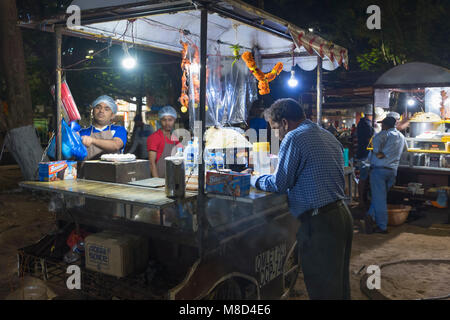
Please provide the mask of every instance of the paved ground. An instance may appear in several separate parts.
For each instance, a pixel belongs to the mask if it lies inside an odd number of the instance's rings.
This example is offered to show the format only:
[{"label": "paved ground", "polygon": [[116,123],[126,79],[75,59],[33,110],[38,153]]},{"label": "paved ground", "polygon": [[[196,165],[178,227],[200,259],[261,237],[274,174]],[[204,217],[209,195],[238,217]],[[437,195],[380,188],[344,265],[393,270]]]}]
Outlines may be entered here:
[{"label": "paved ground", "polygon": [[[355,228],[350,269],[351,277],[352,299],[368,299],[360,290],[360,280],[369,265],[378,265],[388,262],[407,259],[450,259],[450,226],[448,220],[447,209],[438,209],[431,207],[424,207],[422,213],[424,217],[397,227],[389,227],[390,234],[362,234]],[[49,198],[19,190],[17,183],[21,180],[20,171],[16,166],[0,166],[0,299],[4,299],[20,286],[21,282],[17,276],[17,249],[33,243],[38,240],[53,228],[54,215],[47,210]],[[381,292],[392,299],[415,299],[450,294],[450,264],[403,264],[382,268]],[[290,299],[296,300],[308,299],[302,276],[300,275]]]}]

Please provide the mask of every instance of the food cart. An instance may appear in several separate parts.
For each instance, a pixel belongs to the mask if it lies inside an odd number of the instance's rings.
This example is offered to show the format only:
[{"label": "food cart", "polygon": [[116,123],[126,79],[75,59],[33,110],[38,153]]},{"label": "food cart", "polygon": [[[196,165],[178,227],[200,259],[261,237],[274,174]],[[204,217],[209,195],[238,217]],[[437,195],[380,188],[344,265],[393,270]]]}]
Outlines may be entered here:
[{"label": "food cart", "polygon": [[[54,204],[59,229],[34,245],[19,250],[19,275],[32,274],[65,288],[67,265],[62,259],[64,243],[73,228],[92,233],[108,230],[142,236],[148,240],[149,262],[144,269],[123,277],[117,277],[85,268],[83,255],[76,263],[82,270],[81,292],[94,298],[196,299],[275,299],[286,297],[296,280],[299,268],[295,234],[299,223],[289,212],[286,195],[266,193],[252,189],[248,196],[243,197],[220,194],[205,193],[205,162],[200,162],[196,190],[186,191],[185,197],[176,199],[168,198],[163,186],[149,176],[146,162],[108,163],[101,161],[85,161],[79,163],[79,179],[50,182],[24,181],[20,185],[25,188],[55,194]],[[60,117],[61,109],[59,85],[61,81],[61,35],[82,37],[113,43],[126,43],[145,49],[156,50],[179,55],[183,50],[182,39],[199,49],[191,56],[199,65],[196,71],[199,79],[198,88],[189,88],[189,95],[199,89],[198,99],[191,95],[187,105],[191,121],[191,130],[205,133],[206,127],[232,124],[246,119],[246,104],[254,98],[255,82],[235,82],[246,89],[235,88],[239,93],[233,104],[225,106],[210,100],[207,68],[201,68],[218,56],[237,60],[236,67],[248,73],[245,65],[234,52],[237,46],[244,50],[253,50],[262,72],[270,71],[276,62],[282,62],[288,72],[295,63],[308,71],[317,67],[318,83],[318,122],[321,114],[321,69],[333,70],[348,63],[347,50],[259,9],[235,0],[215,1],[111,1],[107,8],[104,1],[76,1],[71,4],[81,7],[81,25],[66,26],[68,15],[47,20],[43,23],[27,23],[21,26],[55,32],[57,47],[57,76],[56,81],[57,113]],[[61,159],[61,130],[57,129],[57,153]],[[205,149],[205,141],[201,139],[200,151]],[[221,113],[220,106],[227,111]]]},{"label": "food cart", "polygon": [[[396,67],[383,74],[374,85],[375,102],[374,106],[382,106],[403,115],[405,125],[409,124],[404,132],[408,145],[408,151],[403,154],[399,165],[396,185],[393,191],[406,193],[416,198],[420,197],[424,199],[436,200],[437,193],[440,189],[448,194],[450,182],[450,99],[447,98],[450,93],[450,70],[441,67],[425,63],[408,63]],[[397,95],[396,99],[390,99],[393,94]],[[396,100],[395,106],[391,101]]]}]

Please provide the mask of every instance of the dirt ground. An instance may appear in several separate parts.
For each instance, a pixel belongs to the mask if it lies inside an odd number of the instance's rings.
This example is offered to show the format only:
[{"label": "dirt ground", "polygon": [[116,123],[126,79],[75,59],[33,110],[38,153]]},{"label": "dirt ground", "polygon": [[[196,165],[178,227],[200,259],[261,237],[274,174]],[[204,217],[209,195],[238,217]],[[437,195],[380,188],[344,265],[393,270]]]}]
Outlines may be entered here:
[{"label": "dirt ground", "polygon": [[[355,227],[350,268],[351,280],[351,291],[352,299],[359,300],[369,299],[360,289],[360,280],[369,265],[380,265],[390,262],[412,259],[433,259],[450,260],[450,226],[448,222],[448,209],[438,209],[431,207],[427,207],[422,212],[425,216],[397,227],[389,227],[389,234],[363,234]],[[4,299],[20,286],[21,282],[17,275],[17,249],[26,246],[35,242],[53,229],[54,215],[48,211],[48,197],[21,190],[17,184],[21,179],[20,169],[16,166],[0,166],[0,299]],[[391,299],[418,299],[441,296],[450,294],[450,263],[423,263],[405,263],[381,267],[381,293]],[[304,300],[308,297],[301,273],[290,298],[294,300]]]}]

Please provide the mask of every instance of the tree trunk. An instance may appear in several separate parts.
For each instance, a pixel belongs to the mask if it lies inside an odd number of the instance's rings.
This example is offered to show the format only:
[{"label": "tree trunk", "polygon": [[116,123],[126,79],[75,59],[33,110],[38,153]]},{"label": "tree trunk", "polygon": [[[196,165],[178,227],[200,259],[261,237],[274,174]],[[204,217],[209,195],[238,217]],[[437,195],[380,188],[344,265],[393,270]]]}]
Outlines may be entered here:
[{"label": "tree trunk", "polygon": [[8,109],[0,109],[0,124],[8,133],[7,147],[13,155],[21,169],[24,179],[31,180],[35,178],[39,162],[43,152],[38,140],[36,132],[32,126],[33,122],[33,112],[30,91],[26,77],[26,69],[21,31],[17,25],[17,9],[15,0],[2,0],[0,3],[0,62],[2,66],[3,74],[6,83],[7,101]]}]

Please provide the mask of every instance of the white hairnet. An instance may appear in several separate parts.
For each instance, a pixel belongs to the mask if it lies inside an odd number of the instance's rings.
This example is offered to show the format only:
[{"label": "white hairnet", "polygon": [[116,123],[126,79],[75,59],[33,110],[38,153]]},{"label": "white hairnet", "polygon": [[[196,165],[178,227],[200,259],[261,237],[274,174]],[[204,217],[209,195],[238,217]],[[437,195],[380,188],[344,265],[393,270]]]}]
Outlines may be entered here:
[{"label": "white hairnet", "polygon": [[400,121],[400,114],[396,112],[388,112],[386,116],[387,117],[391,117],[398,121],[399,119]]},{"label": "white hairnet", "polygon": [[177,119],[177,113],[175,109],[173,107],[169,106],[166,106],[162,108],[161,109],[158,113],[158,115],[159,119],[160,119],[165,116],[171,116]]},{"label": "white hairnet", "polygon": [[93,101],[91,106],[93,108],[102,102],[108,105],[108,107],[112,110],[114,114],[116,114],[118,110],[118,108],[115,102],[111,97],[106,95],[101,95],[103,96],[99,96],[96,100]]}]

